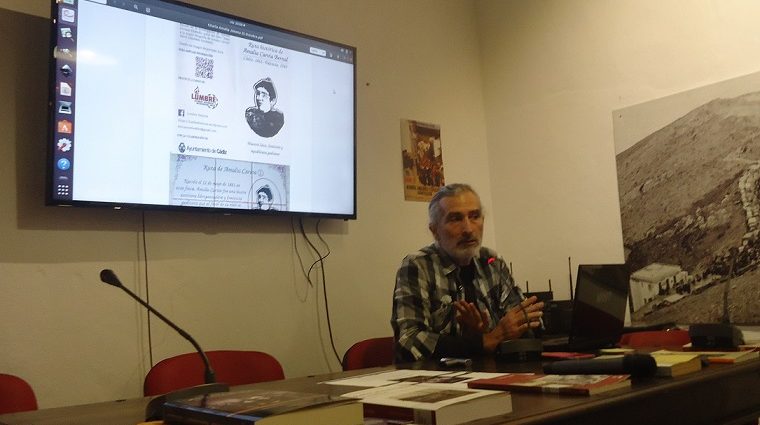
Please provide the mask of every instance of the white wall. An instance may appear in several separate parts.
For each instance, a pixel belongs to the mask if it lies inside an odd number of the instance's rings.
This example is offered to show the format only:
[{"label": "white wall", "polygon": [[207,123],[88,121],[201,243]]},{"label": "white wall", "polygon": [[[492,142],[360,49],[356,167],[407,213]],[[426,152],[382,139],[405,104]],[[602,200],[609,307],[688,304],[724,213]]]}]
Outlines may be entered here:
[{"label": "white wall", "polygon": [[[148,329],[143,311],[123,293],[99,282],[98,272],[112,267],[128,286],[145,296],[141,246],[141,216],[139,212],[43,207],[43,168],[46,132],[47,29],[48,1],[0,1],[1,71],[0,88],[0,157],[7,159],[0,171],[0,335],[4,348],[0,358],[0,371],[19,375],[32,382],[42,408],[140,396],[143,377],[150,366],[147,341]],[[391,335],[389,320],[395,271],[403,255],[428,243],[425,203],[403,201],[400,144],[400,118],[416,119],[441,124],[447,182],[466,180],[481,190],[487,209],[491,205],[475,9],[471,1],[301,0],[203,1],[193,3],[358,47],[358,221],[324,221],[320,228],[333,251],[326,264],[330,313],[337,351],[341,354],[357,339]],[[280,360],[288,377],[339,370],[328,341],[321,290],[309,287],[299,270],[292,244],[289,219],[145,212],[150,302],[192,334],[204,349],[254,349],[269,352]],[[153,362],[177,353],[192,351],[192,347],[160,322],[152,318]],[[493,230],[489,230],[485,242],[494,246]],[[306,222],[312,236],[315,222]]]},{"label": "white wall", "polygon": [[546,290],[550,278],[557,298],[569,298],[568,257],[572,257],[573,269],[579,263],[623,262],[623,255],[611,111],[754,72],[760,71],[760,34],[756,25],[760,16],[760,3],[750,0],[476,0],[479,23],[492,195],[497,213],[497,246],[513,263],[518,281],[529,281],[531,290]]}]

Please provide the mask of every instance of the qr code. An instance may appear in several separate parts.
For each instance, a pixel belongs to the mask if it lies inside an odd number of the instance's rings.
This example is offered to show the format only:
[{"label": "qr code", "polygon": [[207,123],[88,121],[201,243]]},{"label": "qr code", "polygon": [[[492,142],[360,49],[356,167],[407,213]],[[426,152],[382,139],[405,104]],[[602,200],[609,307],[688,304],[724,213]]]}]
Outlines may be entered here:
[{"label": "qr code", "polygon": [[195,61],[195,76],[201,78],[213,79],[214,62],[213,59],[209,58],[200,57],[196,56]]}]

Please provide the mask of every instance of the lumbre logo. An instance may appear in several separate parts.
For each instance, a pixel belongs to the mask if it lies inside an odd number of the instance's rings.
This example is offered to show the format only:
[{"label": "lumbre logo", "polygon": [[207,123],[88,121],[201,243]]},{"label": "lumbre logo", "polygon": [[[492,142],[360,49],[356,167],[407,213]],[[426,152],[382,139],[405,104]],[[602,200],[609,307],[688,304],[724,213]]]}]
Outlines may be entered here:
[{"label": "lumbre logo", "polygon": [[206,106],[212,109],[216,108],[218,105],[218,99],[216,95],[212,94],[201,94],[199,89],[197,86],[192,93],[191,97],[195,102],[197,104]]}]

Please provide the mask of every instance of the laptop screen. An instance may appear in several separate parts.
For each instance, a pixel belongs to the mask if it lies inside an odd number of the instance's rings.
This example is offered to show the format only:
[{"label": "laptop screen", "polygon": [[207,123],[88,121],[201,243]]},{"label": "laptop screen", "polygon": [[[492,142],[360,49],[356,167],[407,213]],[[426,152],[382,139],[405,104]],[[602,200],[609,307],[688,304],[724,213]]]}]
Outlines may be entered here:
[{"label": "laptop screen", "polygon": [[617,343],[624,327],[625,313],[629,290],[629,273],[625,264],[605,264],[603,265],[579,265],[572,316],[570,340],[571,344],[582,342],[592,342],[601,346]]}]

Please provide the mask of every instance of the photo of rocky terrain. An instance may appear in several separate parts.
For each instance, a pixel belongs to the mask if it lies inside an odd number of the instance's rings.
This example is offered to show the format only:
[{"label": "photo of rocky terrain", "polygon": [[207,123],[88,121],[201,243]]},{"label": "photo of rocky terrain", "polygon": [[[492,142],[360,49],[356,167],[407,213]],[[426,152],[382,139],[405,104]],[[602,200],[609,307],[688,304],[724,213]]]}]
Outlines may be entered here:
[{"label": "photo of rocky terrain", "polygon": [[695,108],[616,155],[622,225],[626,259],[631,271],[631,318],[634,325],[674,322],[680,324],[729,321],[736,324],[760,324],[760,148],[760,91],[729,98],[716,98]]}]

